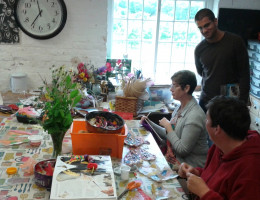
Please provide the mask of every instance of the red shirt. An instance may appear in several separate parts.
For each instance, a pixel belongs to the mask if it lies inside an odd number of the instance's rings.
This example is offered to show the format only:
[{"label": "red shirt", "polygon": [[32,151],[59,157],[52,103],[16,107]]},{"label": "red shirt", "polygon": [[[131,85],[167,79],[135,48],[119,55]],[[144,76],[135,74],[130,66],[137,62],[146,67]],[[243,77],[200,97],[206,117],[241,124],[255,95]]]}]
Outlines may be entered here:
[{"label": "red shirt", "polygon": [[248,131],[247,141],[226,155],[224,155],[219,148],[214,145],[210,148],[205,166],[203,169],[197,168],[200,171],[201,177],[207,184],[210,189],[200,200],[255,200],[260,199],[260,135],[255,131]]}]

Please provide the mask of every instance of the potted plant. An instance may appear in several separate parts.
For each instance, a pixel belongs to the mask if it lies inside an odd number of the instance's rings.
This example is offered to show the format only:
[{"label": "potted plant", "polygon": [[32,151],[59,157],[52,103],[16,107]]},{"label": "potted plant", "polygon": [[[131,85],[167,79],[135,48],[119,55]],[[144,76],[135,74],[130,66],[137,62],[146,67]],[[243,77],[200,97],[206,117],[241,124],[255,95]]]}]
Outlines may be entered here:
[{"label": "potted plant", "polygon": [[51,69],[52,73],[51,82],[49,85],[46,80],[43,80],[44,85],[45,86],[41,88],[44,95],[43,98],[43,113],[44,113],[42,121],[42,125],[45,131],[47,131],[51,136],[53,143],[53,157],[55,158],[61,153],[62,149],[62,142],[65,134],[70,127],[73,121],[71,111],[74,106],[81,100],[81,93],[79,92],[79,88],[76,83],[72,81],[73,72],[65,70],[65,65],[57,68],[53,67]]}]

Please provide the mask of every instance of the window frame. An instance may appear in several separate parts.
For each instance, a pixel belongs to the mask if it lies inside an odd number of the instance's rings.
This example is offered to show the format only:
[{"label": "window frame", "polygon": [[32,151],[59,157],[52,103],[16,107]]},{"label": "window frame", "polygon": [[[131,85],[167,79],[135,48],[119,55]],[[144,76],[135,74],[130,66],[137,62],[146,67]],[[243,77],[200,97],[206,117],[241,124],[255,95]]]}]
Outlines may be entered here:
[{"label": "window frame", "polygon": [[[111,51],[112,49],[112,42],[113,38],[112,34],[113,28],[113,16],[114,0],[108,0],[108,10],[107,25],[108,23],[107,30],[107,58],[115,59],[111,57],[112,53]],[[159,36],[159,28],[158,23],[160,23],[159,19],[159,15],[157,14],[157,19],[156,23],[157,23],[155,44],[155,48],[154,50],[155,54],[153,63],[152,74],[155,74],[156,72],[158,60],[157,57],[158,52]],[[219,0],[181,0],[184,1],[189,1],[187,2],[196,1],[205,1],[205,7],[210,9],[214,12],[216,17],[217,17],[217,13]],[[163,0],[158,0],[158,4],[157,11],[158,13],[160,12],[161,2]],[[201,77],[197,74],[196,74],[198,81],[198,83],[200,83]],[[185,53],[186,55],[187,48],[186,46]],[[201,34],[201,36],[200,35],[202,41],[203,38]],[[155,77],[151,77],[152,79]],[[185,44],[187,42],[186,40]],[[173,62],[168,62],[171,63]],[[177,1],[179,0],[175,0]]]}]

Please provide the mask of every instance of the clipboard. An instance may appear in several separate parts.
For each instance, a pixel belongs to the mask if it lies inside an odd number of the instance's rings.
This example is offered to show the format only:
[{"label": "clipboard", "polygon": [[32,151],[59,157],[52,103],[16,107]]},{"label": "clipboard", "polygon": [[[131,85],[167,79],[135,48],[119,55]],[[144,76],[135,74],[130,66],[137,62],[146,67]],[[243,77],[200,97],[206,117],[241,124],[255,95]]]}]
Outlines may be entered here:
[{"label": "clipboard", "polygon": [[159,134],[155,131],[153,127],[151,126],[150,121],[149,119],[145,119],[146,122],[153,131],[159,141],[162,145],[166,145],[166,141],[161,138]]}]

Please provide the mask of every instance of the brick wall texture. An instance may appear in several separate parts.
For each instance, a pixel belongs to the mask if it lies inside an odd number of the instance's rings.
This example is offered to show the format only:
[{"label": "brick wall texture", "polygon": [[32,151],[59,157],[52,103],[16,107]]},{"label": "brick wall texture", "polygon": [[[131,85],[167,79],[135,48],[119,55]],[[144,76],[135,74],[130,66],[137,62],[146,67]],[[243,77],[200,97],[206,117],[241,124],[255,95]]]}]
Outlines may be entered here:
[{"label": "brick wall texture", "polygon": [[27,74],[27,86],[28,90],[33,90],[38,88],[42,83],[40,76],[48,80],[50,76],[50,72],[49,68],[53,65],[57,66],[64,65],[69,68],[73,67],[72,59],[76,57],[83,62],[91,60],[95,67],[99,67],[105,64],[106,56],[107,26],[107,0],[65,0],[67,11],[67,21],[65,27],[58,35],[53,38],[45,40],[39,40],[29,37],[20,30],[20,44],[0,44],[0,92],[4,92],[10,90],[10,82],[11,74],[15,73],[22,72]]}]

